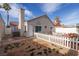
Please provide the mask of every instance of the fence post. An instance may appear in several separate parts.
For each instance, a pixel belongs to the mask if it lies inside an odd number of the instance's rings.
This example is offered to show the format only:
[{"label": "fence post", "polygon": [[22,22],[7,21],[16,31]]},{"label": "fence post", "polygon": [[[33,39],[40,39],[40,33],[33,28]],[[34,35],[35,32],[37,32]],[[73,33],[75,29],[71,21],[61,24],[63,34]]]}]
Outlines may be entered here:
[{"label": "fence post", "polygon": [[48,36],[49,38],[49,42],[51,42],[50,39],[50,35]]},{"label": "fence post", "polygon": [[38,33],[36,33],[36,38],[38,38]]},{"label": "fence post", "polygon": [[67,47],[66,44],[67,44],[66,41],[66,36],[65,39],[65,47]]},{"label": "fence post", "polygon": [[64,37],[62,37],[62,46],[64,46]]},{"label": "fence post", "polygon": [[66,41],[68,41],[66,43],[68,48],[68,42],[69,38],[68,37]]},{"label": "fence post", "polygon": [[74,38],[72,39],[73,41],[73,50],[74,48]]},{"label": "fence post", "polygon": [[71,40],[68,41],[70,41],[69,46],[70,49],[71,47]]},{"label": "fence post", "polygon": [[78,50],[78,37],[76,40],[76,50]]},{"label": "fence post", "polygon": [[67,38],[66,40],[66,48],[67,46]]},{"label": "fence post", "polygon": [[61,41],[63,41],[62,44],[64,47],[64,40]]}]

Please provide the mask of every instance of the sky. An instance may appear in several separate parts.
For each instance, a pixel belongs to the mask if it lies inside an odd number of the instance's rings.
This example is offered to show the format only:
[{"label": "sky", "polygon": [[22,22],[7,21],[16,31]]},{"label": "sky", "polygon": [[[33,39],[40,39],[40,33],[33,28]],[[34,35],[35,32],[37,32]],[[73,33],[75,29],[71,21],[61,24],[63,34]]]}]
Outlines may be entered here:
[{"label": "sky", "polygon": [[[11,8],[11,10],[9,12],[9,17],[10,21],[17,21],[18,23],[18,16],[19,18],[18,14],[19,16],[18,9],[21,8],[25,9],[25,19],[26,21],[32,19],[46,14],[50,19],[50,20],[54,21],[55,17],[58,16],[59,16],[61,23],[66,24],[74,24],[79,23],[79,3],[66,3],[68,4],[64,3],[66,4],[58,3],[13,3],[9,4]],[[0,14],[1,14],[3,19],[5,22],[6,24],[6,19],[7,15],[5,10],[2,8],[0,8]],[[0,5],[2,5],[1,3]]]}]

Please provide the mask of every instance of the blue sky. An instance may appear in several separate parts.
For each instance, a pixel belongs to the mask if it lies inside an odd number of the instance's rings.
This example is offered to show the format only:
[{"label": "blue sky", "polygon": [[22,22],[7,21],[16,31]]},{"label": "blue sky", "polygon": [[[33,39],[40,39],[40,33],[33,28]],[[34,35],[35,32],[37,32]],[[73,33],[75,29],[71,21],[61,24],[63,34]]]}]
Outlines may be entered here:
[{"label": "blue sky", "polygon": [[[74,24],[79,23],[79,4],[75,4],[77,3],[73,4],[69,3],[71,4],[67,3],[68,4],[63,4],[59,3],[61,4],[57,3],[48,3],[50,4],[46,3],[42,4],[44,3],[22,3],[24,4],[19,3],[15,4],[17,3],[14,4],[8,4],[10,5],[12,9],[9,11],[10,21],[18,21],[18,9],[21,8],[25,9],[25,20],[29,20],[33,18],[47,14],[51,21],[52,20],[53,21],[57,15],[58,16],[59,16],[62,23],[65,24]],[[6,11],[4,9],[0,8],[0,12],[5,22],[6,22]]]}]

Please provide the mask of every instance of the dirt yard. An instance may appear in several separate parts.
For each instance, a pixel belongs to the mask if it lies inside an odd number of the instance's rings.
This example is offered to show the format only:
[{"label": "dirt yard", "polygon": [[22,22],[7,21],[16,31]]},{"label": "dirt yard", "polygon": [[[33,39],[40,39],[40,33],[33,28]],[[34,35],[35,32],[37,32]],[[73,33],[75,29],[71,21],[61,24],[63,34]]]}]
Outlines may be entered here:
[{"label": "dirt yard", "polygon": [[77,51],[73,51],[59,46],[57,46],[53,44],[46,41],[33,38],[19,37],[15,38],[9,38],[9,39],[5,41],[0,44],[0,55],[5,56],[77,56],[78,54],[78,52]]}]

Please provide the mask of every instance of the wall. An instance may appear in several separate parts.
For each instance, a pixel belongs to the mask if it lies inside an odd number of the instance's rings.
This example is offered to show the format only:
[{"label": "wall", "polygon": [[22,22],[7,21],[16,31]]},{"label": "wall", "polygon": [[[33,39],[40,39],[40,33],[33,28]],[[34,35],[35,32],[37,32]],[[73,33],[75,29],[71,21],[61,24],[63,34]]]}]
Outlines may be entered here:
[{"label": "wall", "polygon": [[77,28],[76,27],[72,28],[65,28],[57,27],[59,28],[55,28],[55,32],[60,33],[78,33],[77,30]]},{"label": "wall", "polygon": [[[45,16],[38,17],[28,22],[28,24],[32,25],[34,29],[35,32],[35,26],[42,26],[41,34],[42,33],[47,33],[45,34],[50,33],[51,30],[51,32],[53,31],[49,28],[54,26],[53,25],[49,18],[47,17],[49,16],[43,15]],[[47,28],[44,27],[47,26]]]},{"label": "wall", "polygon": [[9,28],[5,28],[5,34],[9,35],[12,34],[12,30],[11,27]]},{"label": "wall", "polygon": [[19,20],[18,29],[22,29],[22,28],[24,24],[24,9],[20,9],[18,10],[19,14]]},{"label": "wall", "polygon": [[5,30],[5,25],[3,20],[0,20],[0,42],[3,36],[4,38]]},{"label": "wall", "polygon": [[18,28],[20,31],[20,36],[24,36],[24,9],[19,9],[19,23]]}]

